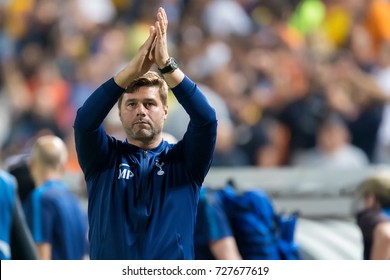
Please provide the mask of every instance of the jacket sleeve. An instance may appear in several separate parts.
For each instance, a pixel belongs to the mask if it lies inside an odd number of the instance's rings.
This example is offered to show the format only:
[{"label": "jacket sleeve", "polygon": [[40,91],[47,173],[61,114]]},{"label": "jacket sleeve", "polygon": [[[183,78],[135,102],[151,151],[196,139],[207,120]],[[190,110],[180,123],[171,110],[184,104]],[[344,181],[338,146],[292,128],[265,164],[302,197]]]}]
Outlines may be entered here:
[{"label": "jacket sleeve", "polygon": [[10,239],[11,247],[11,255],[13,260],[34,260],[38,259],[35,244],[31,235],[31,233],[26,222],[22,208],[18,197],[16,197],[14,209],[12,217],[11,236],[11,241]]},{"label": "jacket sleeve", "polygon": [[106,134],[102,124],[105,118],[113,107],[124,90],[116,84],[113,78],[111,78],[94,91],[85,102],[82,107],[78,109],[74,124],[76,150],[77,152],[79,163],[86,177],[93,170],[99,167],[102,163],[104,163],[109,155],[110,145],[112,143],[112,139]]},{"label": "jacket sleeve", "polygon": [[211,165],[216,142],[217,124],[216,112],[211,106],[204,95],[195,83],[186,76],[183,81],[177,86],[171,89],[172,90],[180,104],[181,104],[190,117],[190,122],[181,144],[183,149],[184,159],[185,164],[188,170],[199,185],[203,183],[204,179],[208,172]]}]

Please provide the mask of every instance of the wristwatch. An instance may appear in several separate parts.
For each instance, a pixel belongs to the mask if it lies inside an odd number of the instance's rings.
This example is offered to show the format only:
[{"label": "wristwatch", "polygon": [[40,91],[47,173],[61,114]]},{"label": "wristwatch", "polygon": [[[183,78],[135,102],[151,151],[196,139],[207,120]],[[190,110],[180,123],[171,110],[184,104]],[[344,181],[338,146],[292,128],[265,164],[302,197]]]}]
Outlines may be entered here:
[{"label": "wristwatch", "polygon": [[176,61],[173,57],[169,57],[167,61],[164,68],[160,69],[159,67],[158,69],[162,75],[163,74],[170,73],[174,71],[178,68],[178,65]]}]

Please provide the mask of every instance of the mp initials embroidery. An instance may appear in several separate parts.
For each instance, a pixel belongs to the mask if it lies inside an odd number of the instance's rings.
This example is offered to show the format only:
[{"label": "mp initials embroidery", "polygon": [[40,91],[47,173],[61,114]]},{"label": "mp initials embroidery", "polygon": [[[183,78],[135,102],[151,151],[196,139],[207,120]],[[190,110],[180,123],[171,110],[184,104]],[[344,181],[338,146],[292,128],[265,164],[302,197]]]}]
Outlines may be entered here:
[{"label": "mp initials embroidery", "polygon": [[119,165],[119,174],[118,179],[128,179],[134,176],[134,173],[130,170],[130,166],[127,164],[122,163],[122,164]]}]

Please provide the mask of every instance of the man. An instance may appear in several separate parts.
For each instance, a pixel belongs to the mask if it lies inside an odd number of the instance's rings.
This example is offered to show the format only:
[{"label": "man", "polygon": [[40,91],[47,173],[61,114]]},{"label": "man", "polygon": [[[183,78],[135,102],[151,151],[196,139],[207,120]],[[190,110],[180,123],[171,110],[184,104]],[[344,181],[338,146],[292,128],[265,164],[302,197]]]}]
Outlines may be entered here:
[{"label": "man", "polygon": [[16,179],[17,185],[17,190],[20,201],[23,204],[26,199],[29,195],[35,188],[34,182],[29,170],[29,154],[17,154],[19,155],[14,155],[8,158],[5,162],[6,170]]},{"label": "man", "polygon": [[[164,9],[159,8],[155,25],[150,27],[149,37],[123,70],[99,87],[86,101],[78,111],[74,125],[76,146],[79,162],[85,176],[88,191],[90,255],[91,259],[194,259],[194,229],[200,188],[210,167],[215,146],[217,122],[215,112],[198,88],[177,66],[168,54],[166,33],[168,21]],[[162,138],[163,125],[168,113],[167,101],[168,85],[190,117],[188,128],[182,140],[175,144],[170,144]],[[101,123],[118,100],[119,116],[127,137],[126,141],[120,141],[106,134]],[[154,62],[160,70],[164,80],[157,73],[149,71]]]},{"label": "man", "polygon": [[58,137],[51,135],[47,135],[38,138],[32,149],[29,166],[31,175],[36,187],[30,194],[24,203],[24,207],[26,218],[36,244],[39,258],[49,260],[49,259],[60,260],[75,260],[84,259],[87,248],[87,217],[76,196],[70,191],[62,180],[62,178],[67,160],[67,150],[64,142]]},{"label": "man", "polygon": [[204,186],[201,190],[198,208],[195,232],[195,258],[199,260],[240,260],[242,258],[238,249],[236,241],[227,216],[225,212],[223,203],[218,190]]},{"label": "man", "polygon": [[357,214],[357,223],[361,230],[363,235],[364,255],[364,259],[369,260],[390,260],[390,174],[379,173],[372,176],[363,181],[359,187],[358,192],[363,199],[364,210]]},{"label": "man", "polygon": [[317,142],[314,148],[301,151],[293,155],[291,162],[293,166],[312,168],[360,168],[365,167],[369,164],[369,160],[363,150],[351,144],[350,137],[350,133],[344,120],[338,114],[331,114],[323,119],[319,125],[317,133]]},{"label": "man", "polygon": [[16,182],[12,175],[0,169],[0,260],[5,260],[9,259],[18,260],[26,260],[37,259],[37,255],[30,231],[25,221],[24,215],[20,203],[19,198],[16,192]]}]

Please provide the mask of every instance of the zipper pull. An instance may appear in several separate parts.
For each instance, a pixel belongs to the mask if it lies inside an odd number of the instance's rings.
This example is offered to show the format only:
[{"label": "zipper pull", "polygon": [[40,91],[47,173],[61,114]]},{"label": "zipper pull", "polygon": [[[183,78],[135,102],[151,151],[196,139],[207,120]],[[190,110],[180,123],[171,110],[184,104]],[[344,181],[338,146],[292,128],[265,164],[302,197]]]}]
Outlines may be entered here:
[{"label": "zipper pull", "polygon": [[148,151],[143,150],[143,157],[146,158],[147,152]]}]

